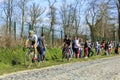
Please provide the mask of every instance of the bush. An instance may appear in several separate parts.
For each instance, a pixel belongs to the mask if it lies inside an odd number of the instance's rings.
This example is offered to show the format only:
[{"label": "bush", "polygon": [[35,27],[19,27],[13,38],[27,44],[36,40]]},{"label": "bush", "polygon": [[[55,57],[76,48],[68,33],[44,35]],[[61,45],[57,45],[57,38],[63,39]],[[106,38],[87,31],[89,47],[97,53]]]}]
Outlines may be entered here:
[{"label": "bush", "polygon": [[23,63],[24,59],[23,52],[21,48],[17,48],[13,50],[11,49],[0,49],[0,60],[1,62],[6,64],[15,65]]},{"label": "bush", "polygon": [[[24,53],[21,47],[17,47],[17,48],[12,49],[6,48],[8,49],[0,49],[0,62],[6,64],[13,65],[11,66],[24,64]],[[61,54],[61,49],[59,48],[48,48],[46,52],[46,60],[56,60],[61,59],[62,55]]]},{"label": "bush", "polygon": [[61,59],[62,58],[62,54],[61,56],[62,52],[60,48],[49,48],[48,50],[47,48],[46,54],[46,58],[51,59],[49,60]]},{"label": "bush", "polygon": [[4,36],[0,36],[0,45],[1,43],[0,48],[15,48],[21,45],[22,45],[22,43],[23,41],[19,39],[14,40],[16,39],[12,36],[8,35],[2,35]]}]

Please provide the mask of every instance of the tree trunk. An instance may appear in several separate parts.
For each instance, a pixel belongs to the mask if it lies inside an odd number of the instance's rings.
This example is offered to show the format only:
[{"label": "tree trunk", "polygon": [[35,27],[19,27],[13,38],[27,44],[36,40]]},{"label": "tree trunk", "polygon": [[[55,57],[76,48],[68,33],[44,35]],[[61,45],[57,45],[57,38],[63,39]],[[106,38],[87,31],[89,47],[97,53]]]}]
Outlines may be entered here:
[{"label": "tree trunk", "polygon": [[22,13],[22,24],[21,33],[21,37],[23,37],[24,25],[24,4],[23,2]]},{"label": "tree trunk", "polygon": [[119,15],[118,13],[119,19],[118,17],[119,21],[119,25],[118,32],[118,38],[120,43],[120,2],[119,4]]},{"label": "tree trunk", "polygon": [[12,16],[12,6],[13,8],[12,4],[12,0],[8,0],[8,17],[9,23],[8,21],[9,25],[8,23],[9,29],[9,33],[11,36],[12,31],[12,27],[11,29],[12,25],[12,18],[11,20]]},{"label": "tree trunk", "polygon": [[6,36],[8,33],[8,15],[7,17],[6,20],[7,18],[6,23]]},{"label": "tree trunk", "polygon": [[120,43],[120,0],[118,0],[117,6],[118,10],[118,19],[119,23],[118,32],[118,39]]},{"label": "tree trunk", "polygon": [[94,34],[93,26],[91,24],[90,28],[91,34],[90,34],[92,42],[93,41],[95,41]]},{"label": "tree trunk", "polygon": [[9,19],[9,33],[11,36],[12,32],[11,34],[12,31],[12,27],[11,29],[12,25],[11,16]]},{"label": "tree trunk", "polygon": [[79,36],[78,35],[78,27],[76,25],[76,29],[75,32],[76,30],[75,35]]}]

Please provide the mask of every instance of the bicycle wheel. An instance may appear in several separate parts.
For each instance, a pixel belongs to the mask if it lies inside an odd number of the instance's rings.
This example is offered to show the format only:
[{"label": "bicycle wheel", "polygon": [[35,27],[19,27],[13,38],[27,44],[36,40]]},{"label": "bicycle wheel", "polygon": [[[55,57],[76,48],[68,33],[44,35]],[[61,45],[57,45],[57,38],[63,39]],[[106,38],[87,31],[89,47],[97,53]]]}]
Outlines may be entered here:
[{"label": "bicycle wheel", "polygon": [[32,63],[33,53],[31,52],[27,52],[25,55],[25,67],[28,68],[32,65]]}]

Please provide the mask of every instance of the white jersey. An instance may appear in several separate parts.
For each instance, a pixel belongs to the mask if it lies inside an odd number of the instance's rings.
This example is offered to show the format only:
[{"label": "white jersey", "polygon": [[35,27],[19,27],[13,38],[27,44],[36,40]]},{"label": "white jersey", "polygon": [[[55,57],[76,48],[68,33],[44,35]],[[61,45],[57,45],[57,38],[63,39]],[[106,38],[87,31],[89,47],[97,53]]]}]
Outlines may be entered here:
[{"label": "white jersey", "polygon": [[32,37],[28,36],[28,40],[30,43],[30,45],[34,45],[32,44],[37,43],[38,38],[36,34],[35,33]]},{"label": "white jersey", "polygon": [[79,40],[77,38],[75,41],[75,48],[77,48],[81,45],[79,45]]}]

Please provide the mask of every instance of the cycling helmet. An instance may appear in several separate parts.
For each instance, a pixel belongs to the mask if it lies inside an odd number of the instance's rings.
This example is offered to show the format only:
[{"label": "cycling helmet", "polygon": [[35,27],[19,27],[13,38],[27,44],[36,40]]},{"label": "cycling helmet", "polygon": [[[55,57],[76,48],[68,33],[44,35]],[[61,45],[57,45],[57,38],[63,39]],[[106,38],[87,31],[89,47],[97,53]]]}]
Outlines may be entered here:
[{"label": "cycling helmet", "polygon": [[30,30],[29,33],[33,34],[35,32],[32,30]]}]

